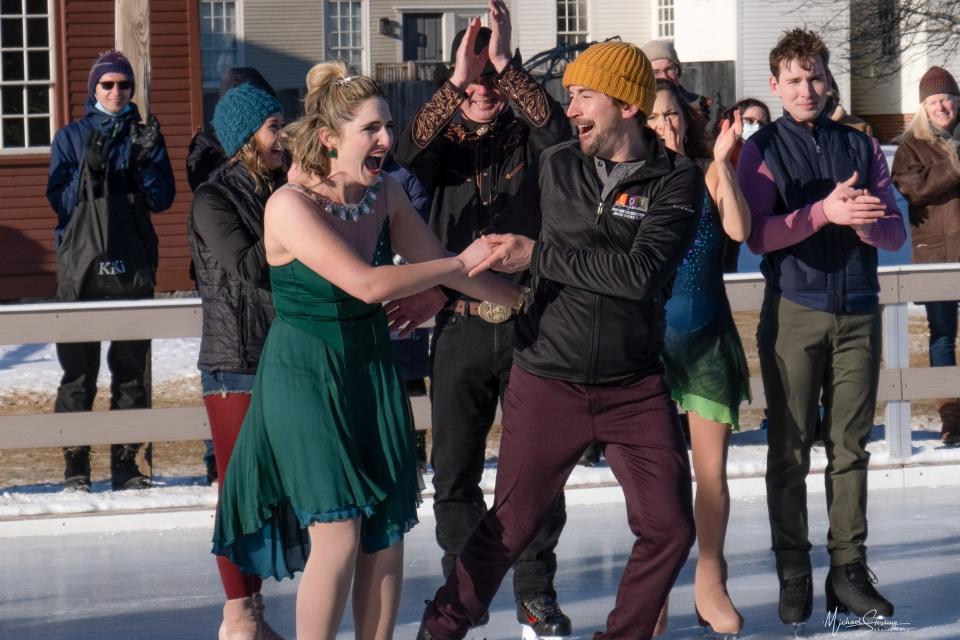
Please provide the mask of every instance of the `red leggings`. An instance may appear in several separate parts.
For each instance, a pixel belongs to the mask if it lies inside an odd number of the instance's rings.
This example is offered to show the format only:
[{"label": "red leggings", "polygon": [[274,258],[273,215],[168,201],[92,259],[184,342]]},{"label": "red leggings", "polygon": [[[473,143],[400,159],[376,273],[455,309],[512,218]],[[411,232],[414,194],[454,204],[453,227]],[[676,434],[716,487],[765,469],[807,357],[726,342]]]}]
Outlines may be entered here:
[{"label": "red leggings", "polygon": [[[214,394],[203,397],[210,424],[218,476],[218,493],[226,473],[227,466],[251,399],[250,393],[229,393],[225,395]],[[224,557],[217,555],[216,559],[227,600],[248,597],[260,591],[262,581],[258,576],[242,573],[239,568]]]}]

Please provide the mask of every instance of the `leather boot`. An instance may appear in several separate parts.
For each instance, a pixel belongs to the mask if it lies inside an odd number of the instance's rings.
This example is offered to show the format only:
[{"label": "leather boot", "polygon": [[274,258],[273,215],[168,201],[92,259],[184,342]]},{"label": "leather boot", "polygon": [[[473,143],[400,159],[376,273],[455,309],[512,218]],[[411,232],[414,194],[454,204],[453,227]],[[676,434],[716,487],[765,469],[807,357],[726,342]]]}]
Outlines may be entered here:
[{"label": "leather boot", "polygon": [[956,401],[950,401],[940,406],[939,411],[942,423],[941,434],[941,439],[944,444],[950,446],[960,445],[960,402]]}]

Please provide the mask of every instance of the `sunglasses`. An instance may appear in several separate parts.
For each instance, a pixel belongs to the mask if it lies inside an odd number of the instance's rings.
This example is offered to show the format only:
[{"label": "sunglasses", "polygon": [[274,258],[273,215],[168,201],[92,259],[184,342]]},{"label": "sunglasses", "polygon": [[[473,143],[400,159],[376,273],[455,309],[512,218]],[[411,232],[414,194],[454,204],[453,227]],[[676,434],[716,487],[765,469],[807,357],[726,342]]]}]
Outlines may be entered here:
[{"label": "sunglasses", "polygon": [[131,89],[132,83],[128,81],[105,81],[98,83],[102,88],[107,91],[111,91],[115,85],[122,91],[126,91]]}]

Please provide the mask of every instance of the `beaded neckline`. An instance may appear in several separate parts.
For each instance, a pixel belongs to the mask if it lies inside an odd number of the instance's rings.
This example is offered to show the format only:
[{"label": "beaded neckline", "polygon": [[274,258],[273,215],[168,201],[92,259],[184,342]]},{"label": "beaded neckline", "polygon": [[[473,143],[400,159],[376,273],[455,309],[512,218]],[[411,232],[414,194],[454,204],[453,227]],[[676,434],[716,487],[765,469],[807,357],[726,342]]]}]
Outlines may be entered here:
[{"label": "beaded neckline", "polygon": [[302,185],[295,183],[287,183],[287,186],[304,195],[313,201],[325,211],[345,221],[357,222],[360,218],[369,214],[373,211],[373,206],[382,184],[382,179],[378,177],[377,182],[365,189],[359,202],[344,204],[336,203]]}]

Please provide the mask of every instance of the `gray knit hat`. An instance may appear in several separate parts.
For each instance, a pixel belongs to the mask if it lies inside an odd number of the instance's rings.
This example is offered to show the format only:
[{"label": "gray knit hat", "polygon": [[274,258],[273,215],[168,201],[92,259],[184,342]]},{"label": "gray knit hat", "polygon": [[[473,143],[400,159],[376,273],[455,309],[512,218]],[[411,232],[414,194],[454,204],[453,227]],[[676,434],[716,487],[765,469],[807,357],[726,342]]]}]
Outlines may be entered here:
[{"label": "gray knit hat", "polygon": [[233,156],[256,132],[270,115],[278,112],[282,114],[282,107],[278,100],[262,89],[249,84],[243,84],[230,90],[222,96],[216,106],[212,123],[218,139],[228,157]]},{"label": "gray knit hat", "polygon": [[672,40],[660,39],[649,41],[640,48],[651,62],[655,60],[663,59],[667,59],[673,62],[679,68],[681,64]]}]

